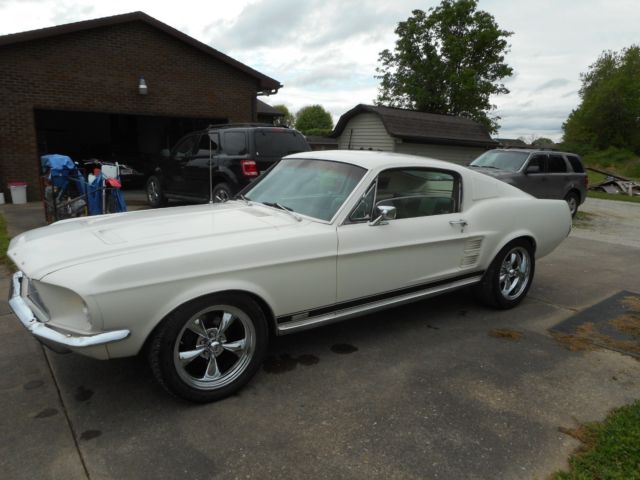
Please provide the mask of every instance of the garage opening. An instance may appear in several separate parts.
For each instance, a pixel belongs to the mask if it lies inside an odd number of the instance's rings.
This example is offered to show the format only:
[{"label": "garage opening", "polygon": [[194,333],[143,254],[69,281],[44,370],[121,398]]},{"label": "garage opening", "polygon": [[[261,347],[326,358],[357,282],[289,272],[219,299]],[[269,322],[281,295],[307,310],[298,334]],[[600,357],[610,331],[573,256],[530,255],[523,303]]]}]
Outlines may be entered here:
[{"label": "garage opening", "polygon": [[128,165],[142,173],[147,174],[151,159],[159,155],[162,149],[171,148],[183,134],[204,128],[211,124],[228,123],[226,118],[205,118],[171,117],[48,110],[35,110],[35,120],[39,155],[54,153],[67,155],[80,164],[84,161],[92,159],[115,162]]}]

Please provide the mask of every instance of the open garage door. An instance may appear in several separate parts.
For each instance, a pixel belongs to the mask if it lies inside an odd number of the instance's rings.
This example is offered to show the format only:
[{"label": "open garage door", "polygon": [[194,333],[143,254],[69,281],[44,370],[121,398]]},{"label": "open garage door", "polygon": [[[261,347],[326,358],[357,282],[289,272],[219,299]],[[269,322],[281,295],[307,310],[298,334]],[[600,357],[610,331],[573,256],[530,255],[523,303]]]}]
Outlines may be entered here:
[{"label": "open garage door", "polygon": [[39,155],[57,153],[70,156],[73,160],[81,163],[86,160],[94,159],[117,162],[128,165],[146,174],[150,160],[159,154],[162,149],[172,147],[183,134],[205,128],[208,124],[227,123],[225,118],[205,118],[171,117],[63,111],[57,110],[35,110],[35,118]]}]

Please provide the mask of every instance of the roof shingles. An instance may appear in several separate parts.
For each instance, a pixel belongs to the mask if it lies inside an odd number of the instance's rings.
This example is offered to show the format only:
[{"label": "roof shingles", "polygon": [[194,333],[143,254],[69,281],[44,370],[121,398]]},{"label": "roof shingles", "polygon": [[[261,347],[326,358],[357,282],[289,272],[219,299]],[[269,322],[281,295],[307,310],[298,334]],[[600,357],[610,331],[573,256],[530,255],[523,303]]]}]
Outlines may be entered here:
[{"label": "roof shingles", "polygon": [[443,115],[389,107],[360,104],[343,114],[338,122],[332,136],[336,137],[340,135],[351,118],[360,113],[373,113],[379,115],[388,134],[397,138],[418,142],[490,147],[496,147],[496,142],[490,136],[488,132],[483,126],[471,119],[457,116]]}]

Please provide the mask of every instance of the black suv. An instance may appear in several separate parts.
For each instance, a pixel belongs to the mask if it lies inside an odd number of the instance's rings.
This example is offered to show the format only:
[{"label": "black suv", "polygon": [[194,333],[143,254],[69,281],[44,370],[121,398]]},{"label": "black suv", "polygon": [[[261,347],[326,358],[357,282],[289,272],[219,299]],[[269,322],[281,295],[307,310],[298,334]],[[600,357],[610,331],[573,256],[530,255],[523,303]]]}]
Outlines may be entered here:
[{"label": "black suv", "polygon": [[520,189],[538,198],[557,199],[567,200],[572,216],[576,215],[578,208],[586,199],[588,183],[588,178],[580,157],[571,153],[550,150],[530,149],[497,149],[487,151],[472,162],[469,166],[479,172],[495,177]]},{"label": "black suv", "polygon": [[[303,151],[309,151],[310,147],[303,135],[294,129],[266,125],[246,124],[236,125],[229,124],[212,126],[204,130],[188,134],[179,140],[172,150],[166,152],[153,168],[146,184],[147,201],[152,208],[164,205],[168,199],[174,199],[193,202],[206,202],[212,197],[214,202],[222,202],[227,200],[284,156]],[[210,189],[210,173],[212,180]]]}]

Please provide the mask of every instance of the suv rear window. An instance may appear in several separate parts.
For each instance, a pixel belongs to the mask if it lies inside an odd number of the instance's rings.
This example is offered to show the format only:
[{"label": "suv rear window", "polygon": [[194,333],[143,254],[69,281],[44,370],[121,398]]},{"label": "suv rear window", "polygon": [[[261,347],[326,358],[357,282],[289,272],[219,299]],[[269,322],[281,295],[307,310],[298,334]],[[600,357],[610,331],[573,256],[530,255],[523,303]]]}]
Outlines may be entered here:
[{"label": "suv rear window", "polygon": [[246,136],[244,132],[225,132],[223,139],[223,145],[226,155],[243,155],[247,153],[246,142]]},{"label": "suv rear window", "polygon": [[274,129],[272,130],[257,130],[255,133],[255,141],[256,153],[263,157],[282,157],[287,155],[304,151],[308,151],[308,147],[306,142],[302,136],[296,131],[284,129]]},{"label": "suv rear window", "polygon": [[584,173],[584,169],[579,157],[578,157],[574,155],[567,155],[567,158],[572,167],[573,171],[577,173]]},{"label": "suv rear window", "polygon": [[553,154],[549,155],[548,166],[548,173],[562,173],[567,172],[567,167],[564,158],[560,155]]}]

